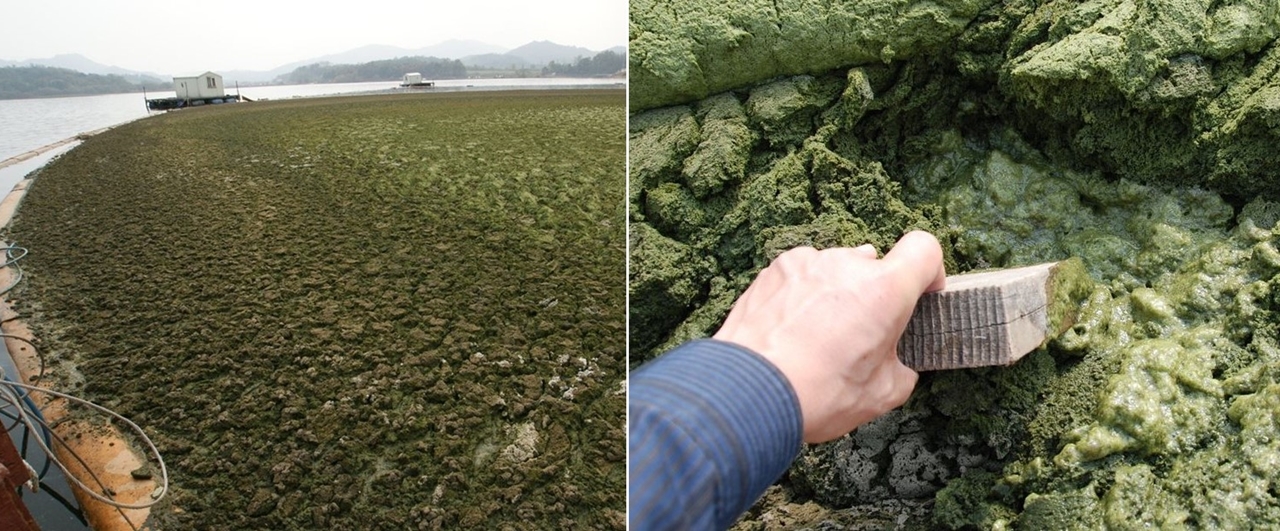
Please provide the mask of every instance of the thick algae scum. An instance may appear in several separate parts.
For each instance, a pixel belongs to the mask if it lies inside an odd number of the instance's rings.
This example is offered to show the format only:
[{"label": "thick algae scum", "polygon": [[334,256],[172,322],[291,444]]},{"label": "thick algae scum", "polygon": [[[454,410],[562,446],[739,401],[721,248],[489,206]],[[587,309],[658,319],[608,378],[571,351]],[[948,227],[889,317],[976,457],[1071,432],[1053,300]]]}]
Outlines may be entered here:
[{"label": "thick algae scum", "polygon": [[141,424],[157,442],[172,475],[172,494],[153,512],[147,526],[165,530],[460,529],[614,529],[624,527],[624,294],[616,276],[623,267],[624,95],[619,91],[576,90],[368,96],[213,106],[139,120],[93,138],[40,171],[9,234],[32,250],[19,308],[36,329],[54,386],[104,403]]},{"label": "thick algae scum", "polygon": [[[905,229],[922,228],[940,236],[950,272],[1081,257],[1094,282],[1075,327],[1013,367],[925,374],[908,405],[838,441],[805,450],[782,487],[740,525],[747,528],[837,520],[854,525],[957,528],[1248,527],[1280,525],[1280,441],[1280,345],[1277,334],[1280,215],[1275,146],[1280,144],[1280,6],[1270,2],[859,2],[815,11],[802,2],[776,2],[774,11],[655,2],[633,19],[632,75],[659,89],[633,81],[632,103],[654,108],[633,114],[631,129],[632,211],[631,348],[644,357],[715,329],[746,282],[779,251],[796,245],[890,245]],[[799,26],[809,33],[845,32],[824,54],[796,54],[760,45]],[[885,10],[920,15],[847,33],[851,18],[874,22]],[[658,59],[678,52],[695,60],[697,76]],[[818,502],[820,510],[779,509],[786,502]],[[646,21],[661,14],[681,23],[662,26]]]}]

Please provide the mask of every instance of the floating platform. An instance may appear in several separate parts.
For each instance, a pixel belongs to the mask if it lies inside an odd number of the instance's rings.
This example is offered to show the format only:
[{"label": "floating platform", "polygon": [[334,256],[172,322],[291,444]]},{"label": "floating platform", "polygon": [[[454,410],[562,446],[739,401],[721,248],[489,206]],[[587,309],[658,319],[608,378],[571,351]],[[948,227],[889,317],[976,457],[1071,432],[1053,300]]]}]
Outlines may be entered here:
[{"label": "floating platform", "polygon": [[146,102],[148,110],[161,110],[165,111],[169,110],[213,104],[234,103],[242,101],[253,101],[239,95],[227,95],[229,96],[202,98],[183,98],[173,97],[167,98],[147,99]]},{"label": "floating platform", "polygon": [[418,82],[414,83],[403,83],[399,86],[402,88],[411,89],[421,89],[434,88],[434,82]]}]

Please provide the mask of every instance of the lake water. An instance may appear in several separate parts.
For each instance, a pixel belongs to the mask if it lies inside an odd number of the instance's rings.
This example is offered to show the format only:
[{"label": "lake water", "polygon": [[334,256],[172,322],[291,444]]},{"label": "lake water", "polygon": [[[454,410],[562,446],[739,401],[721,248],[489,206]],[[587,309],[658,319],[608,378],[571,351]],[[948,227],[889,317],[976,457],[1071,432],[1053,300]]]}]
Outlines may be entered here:
[{"label": "lake water", "polygon": [[[23,153],[86,132],[123,123],[148,116],[143,93],[59,98],[0,100],[0,162]],[[245,87],[238,89],[242,95],[255,100],[303,97],[398,90],[399,81],[381,82]],[[623,84],[620,79],[535,78],[515,78],[511,79],[468,79],[436,81],[436,90],[493,90],[513,88],[555,88],[587,85],[604,87]],[[146,98],[174,97],[174,91],[148,91]],[[12,186],[0,183],[0,196]],[[234,93],[237,88],[231,87],[227,92]]]}]

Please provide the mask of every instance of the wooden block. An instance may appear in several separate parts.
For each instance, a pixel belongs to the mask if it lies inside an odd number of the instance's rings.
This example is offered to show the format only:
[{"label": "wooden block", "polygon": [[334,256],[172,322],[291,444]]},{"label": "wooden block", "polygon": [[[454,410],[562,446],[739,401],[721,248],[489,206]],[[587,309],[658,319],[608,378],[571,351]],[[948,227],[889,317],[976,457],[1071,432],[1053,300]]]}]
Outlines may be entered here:
[{"label": "wooden block", "polygon": [[903,363],[917,371],[1010,365],[1070,327],[1074,322],[1079,306],[1087,296],[1092,284],[1079,259],[1018,268],[972,273],[948,277],[946,290],[921,296],[898,346],[898,354]]}]

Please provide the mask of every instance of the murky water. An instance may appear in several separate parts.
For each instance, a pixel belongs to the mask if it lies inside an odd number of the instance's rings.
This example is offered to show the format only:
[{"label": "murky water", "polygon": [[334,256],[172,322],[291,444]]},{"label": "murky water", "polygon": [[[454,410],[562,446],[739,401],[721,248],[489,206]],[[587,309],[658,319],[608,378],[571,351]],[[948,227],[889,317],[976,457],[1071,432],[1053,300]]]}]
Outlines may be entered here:
[{"label": "murky water", "polygon": [[8,100],[0,100],[0,161],[40,147],[60,141],[78,134],[145,117],[147,113],[143,96],[139,93],[59,98]]},{"label": "murky water", "polygon": [[[30,438],[37,434],[29,432],[24,425],[11,421],[12,407],[6,405],[0,412],[6,427],[12,426],[6,435],[12,438],[14,446],[28,463],[38,472],[41,484],[39,492],[32,492],[26,488],[19,489],[19,493],[41,529],[73,531],[90,529],[78,516],[79,506],[64,475],[58,468],[47,462],[45,455]],[[12,362],[4,345],[0,341],[0,366],[7,378],[18,373],[17,367]]]}]

